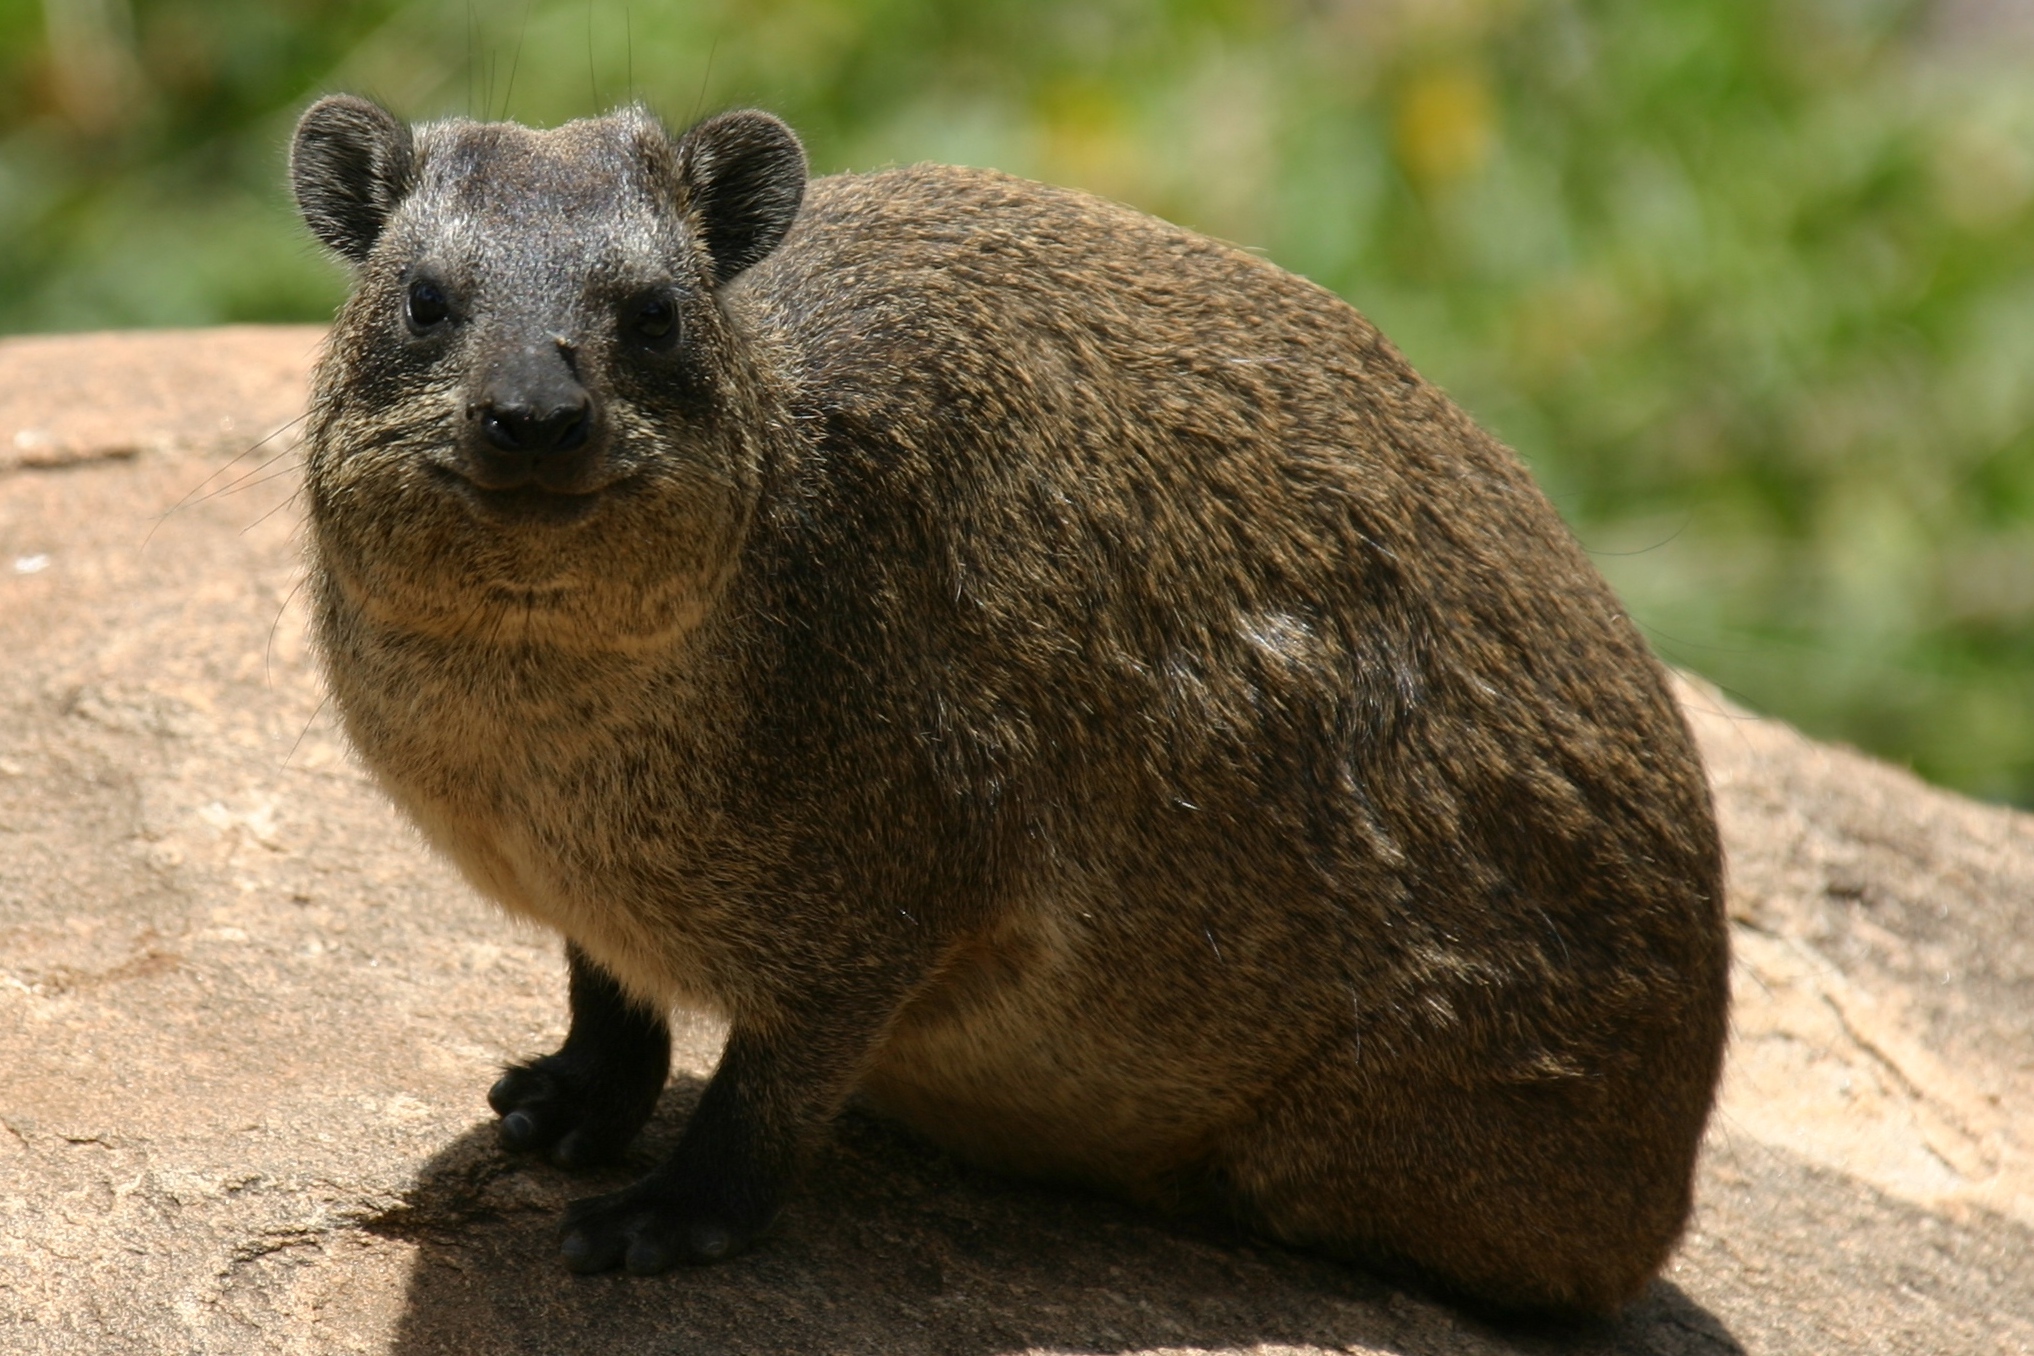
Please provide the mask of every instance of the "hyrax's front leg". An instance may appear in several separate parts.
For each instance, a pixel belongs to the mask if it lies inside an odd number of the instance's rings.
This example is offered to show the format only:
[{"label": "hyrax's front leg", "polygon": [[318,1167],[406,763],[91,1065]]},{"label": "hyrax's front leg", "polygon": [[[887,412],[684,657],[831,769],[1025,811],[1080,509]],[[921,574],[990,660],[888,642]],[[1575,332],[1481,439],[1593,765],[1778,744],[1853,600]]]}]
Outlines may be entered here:
[{"label": "hyrax's front leg", "polygon": [[635,1274],[657,1273],[679,1262],[711,1262],[736,1253],[773,1223],[808,1143],[846,1098],[882,1025],[882,1016],[865,996],[807,994],[795,1011],[778,1010],[767,1020],[735,1018],[718,1068],[670,1158],[630,1188],[570,1205],[561,1230],[561,1251],[573,1271],[594,1272],[622,1265]]},{"label": "hyrax's front leg", "polygon": [[648,1119],[669,1075],[670,1041],[664,1016],[635,1004],[615,980],[574,945],[568,944],[571,1023],[565,1044],[555,1053],[509,1069],[487,1094],[499,1116],[501,1140],[510,1150],[544,1152],[557,1166],[577,1169],[616,1159]]}]

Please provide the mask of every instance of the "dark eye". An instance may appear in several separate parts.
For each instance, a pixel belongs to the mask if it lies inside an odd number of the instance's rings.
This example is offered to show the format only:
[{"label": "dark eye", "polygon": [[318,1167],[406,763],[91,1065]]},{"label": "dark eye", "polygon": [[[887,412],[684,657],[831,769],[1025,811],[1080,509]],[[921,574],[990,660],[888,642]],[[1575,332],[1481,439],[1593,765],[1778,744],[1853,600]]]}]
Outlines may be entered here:
[{"label": "dark eye", "polygon": [[446,320],[449,315],[449,303],[442,290],[434,283],[427,280],[419,280],[412,283],[408,289],[406,305],[406,319],[414,332],[427,330]]},{"label": "dark eye", "polygon": [[659,344],[671,336],[676,324],[675,309],[669,299],[661,296],[649,296],[635,302],[629,314],[628,327],[637,340],[650,344]]}]

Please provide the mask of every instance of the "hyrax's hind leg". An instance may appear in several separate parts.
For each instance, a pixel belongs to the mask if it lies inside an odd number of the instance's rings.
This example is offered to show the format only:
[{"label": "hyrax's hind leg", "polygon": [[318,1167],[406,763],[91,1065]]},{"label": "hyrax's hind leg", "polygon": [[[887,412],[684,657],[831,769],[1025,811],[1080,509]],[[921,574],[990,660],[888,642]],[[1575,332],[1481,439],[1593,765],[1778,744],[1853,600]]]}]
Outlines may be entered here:
[{"label": "hyrax's hind leg", "polygon": [[640,1007],[623,992],[616,980],[569,943],[571,1023],[566,1041],[556,1053],[510,1068],[487,1095],[499,1116],[502,1143],[512,1150],[542,1152],[560,1167],[579,1168],[615,1159],[648,1119],[668,1076],[670,1049],[668,1029],[663,1016]]},{"label": "hyrax's hind leg", "polygon": [[1422,1075],[1363,1070],[1347,1052],[1330,1057],[1282,1089],[1264,1115],[1218,1151],[1218,1168],[1233,1209],[1250,1225],[1281,1240],[1393,1269],[1409,1269],[1454,1297],[1500,1311],[1567,1317],[1609,1312],[1636,1295],[1659,1269],[1681,1232],[1689,1207],[1692,1164],[1708,1095],[1701,1088],[1683,1094],[1625,1076],[1475,1084]]}]

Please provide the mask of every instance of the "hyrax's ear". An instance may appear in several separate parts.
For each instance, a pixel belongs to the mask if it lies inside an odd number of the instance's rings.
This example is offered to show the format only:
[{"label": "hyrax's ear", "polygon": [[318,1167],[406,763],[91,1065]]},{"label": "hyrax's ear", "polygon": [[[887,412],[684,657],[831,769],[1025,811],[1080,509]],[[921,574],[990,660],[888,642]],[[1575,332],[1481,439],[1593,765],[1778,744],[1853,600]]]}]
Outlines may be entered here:
[{"label": "hyrax's ear", "polygon": [[738,110],[717,115],[692,127],[678,142],[679,180],[685,203],[700,225],[717,284],[722,286],[771,253],[784,238],[802,202],[807,172],[805,153],[796,135],[778,118],[756,110]]},{"label": "hyrax's ear", "polygon": [[408,189],[413,156],[410,130],[380,106],[355,96],[339,95],[323,98],[304,113],[295,132],[289,161],[294,195],[306,224],[326,245],[355,262],[365,261],[391,213]]}]

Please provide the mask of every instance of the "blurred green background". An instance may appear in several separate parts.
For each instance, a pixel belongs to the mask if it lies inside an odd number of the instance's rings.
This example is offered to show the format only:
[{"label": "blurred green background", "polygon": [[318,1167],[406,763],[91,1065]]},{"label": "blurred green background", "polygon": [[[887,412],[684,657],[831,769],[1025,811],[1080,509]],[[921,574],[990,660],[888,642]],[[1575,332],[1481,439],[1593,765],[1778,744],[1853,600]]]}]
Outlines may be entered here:
[{"label": "blurred green background", "polygon": [[1521,451],[1666,658],[1821,736],[1846,739],[1974,794],[2034,805],[2034,201],[2034,18],[2011,0],[542,0],[526,3],[177,0],[0,0],[0,332],[326,318],[345,281],[297,227],[283,191],[284,146],[295,114],[317,92],[365,91],[409,117],[459,113],[550,123],[639,97],[677,124],[724,106],[758,103],[794,121],[822,171],[931,159],[987,165],[1087,188],[1252,247],[1343,294],[1376,320],[1418,365]]}]

